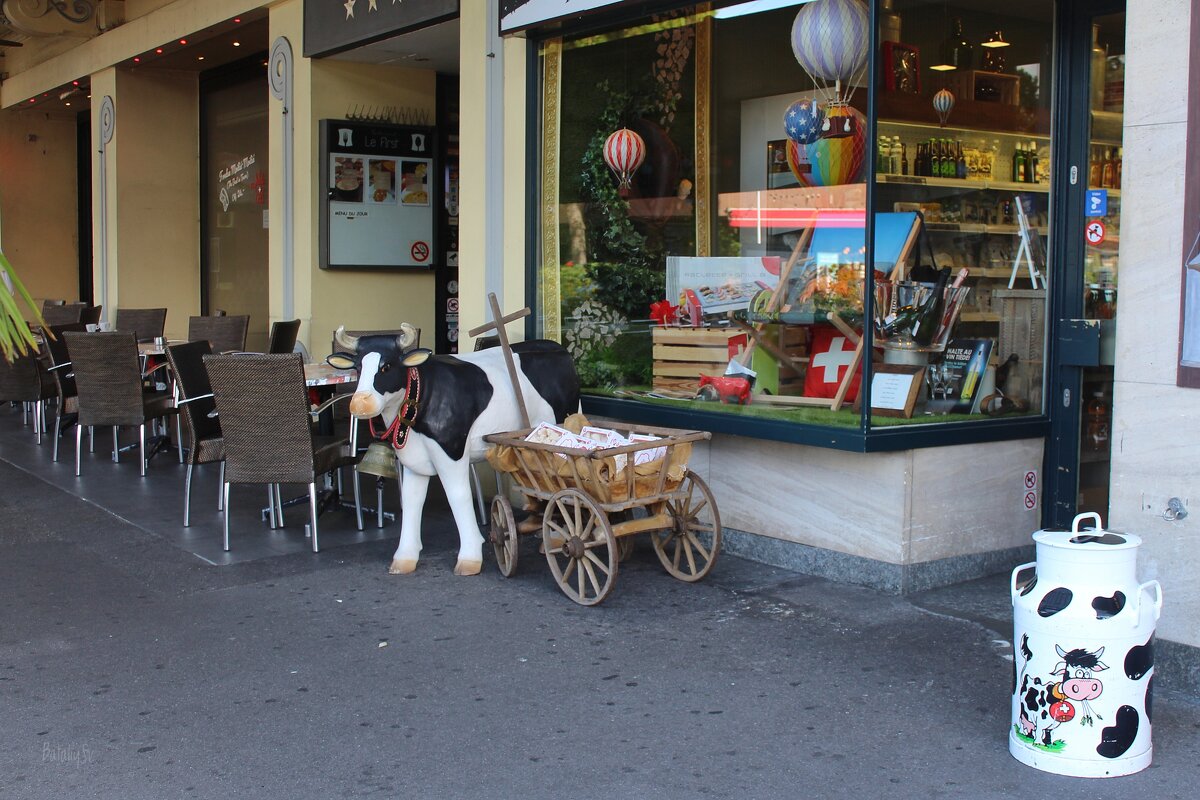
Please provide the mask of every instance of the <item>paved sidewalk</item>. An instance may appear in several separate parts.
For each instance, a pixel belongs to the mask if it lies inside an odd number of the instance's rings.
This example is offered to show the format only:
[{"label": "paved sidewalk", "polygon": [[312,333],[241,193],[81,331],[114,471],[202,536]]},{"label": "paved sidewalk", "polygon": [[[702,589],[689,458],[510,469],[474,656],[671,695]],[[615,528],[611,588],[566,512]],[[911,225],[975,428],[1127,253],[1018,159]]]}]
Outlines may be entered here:
[{"label": "paved sidewalk", "polygon": [[915,602],[726,557],[702,585],[685,585],[666,576],[647,549],[622,566],[616,588],[604,606],[578,608],[558,592],[530,539],[517,577],[505,581],[489,562],[479,578],[452,576],[456,536],[444,512],[429,515],[422,565],[412,577],[387,576],[391,538],[213,567],[144,526],[133,524],[3,461],[0,455],[0,798],[488,798],[1041,798],[1193,798],[1200,773],[1200,706],[1161,694],[1154,699],[1155,764],[1137,776],[1100,782],[1045,775],[1015,762],[1006,751],[1012,651],[1004,636],[983,623],[923,609]]}]

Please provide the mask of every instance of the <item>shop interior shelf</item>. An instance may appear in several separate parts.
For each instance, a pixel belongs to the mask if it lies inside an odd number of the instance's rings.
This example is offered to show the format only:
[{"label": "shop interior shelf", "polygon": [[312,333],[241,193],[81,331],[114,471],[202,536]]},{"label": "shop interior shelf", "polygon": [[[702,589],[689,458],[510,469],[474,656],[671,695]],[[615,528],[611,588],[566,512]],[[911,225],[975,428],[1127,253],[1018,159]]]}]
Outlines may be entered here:
[{"label": "shop interior shelf", "polygon": [[1018,192],[1048,193],[1050,189],[1049,184],[1039,183],[1021,183],[988,179],[982,180],[887,174],[883,173],[876,176],[878,182],[890,184],[962,189],[966,191],[994,190]]}]

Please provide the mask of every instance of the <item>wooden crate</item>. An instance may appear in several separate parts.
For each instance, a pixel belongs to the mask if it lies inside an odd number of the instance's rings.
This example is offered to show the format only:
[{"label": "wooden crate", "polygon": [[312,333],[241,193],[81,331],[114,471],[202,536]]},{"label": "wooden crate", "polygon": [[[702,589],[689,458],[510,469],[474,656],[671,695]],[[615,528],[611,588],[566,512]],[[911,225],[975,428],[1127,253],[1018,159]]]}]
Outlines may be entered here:
[{"label": "wooden crate", "polygon": [[1031,409],[1041,409],[1043,393],[1042,383],[1044,366],[1046,293],[1045,289],[1004,289],[993,290],[993,308],[999,315],[999,334],[995,356],[997,362],[1002,363],[1014,352],[1019,358],[1016,368],[1010,370],[1008,391],[1029,401]]},{"label": "wooden crate", "polygon": [[653,389],[690,393],[697,392],[700,374],[723,375],[730,360],[738,355],[746,346],[747,336],[744,332],[726,328],[685,328],[660,326],[652,329],[653,355]]},{"label": "wooden crate", "polygon": [[1014,106],[1019,104],[1019,77],[1014,75],[973,70],[961,70],[948,75],[946,83],[957,99],[997,103],[1001,105]]}]

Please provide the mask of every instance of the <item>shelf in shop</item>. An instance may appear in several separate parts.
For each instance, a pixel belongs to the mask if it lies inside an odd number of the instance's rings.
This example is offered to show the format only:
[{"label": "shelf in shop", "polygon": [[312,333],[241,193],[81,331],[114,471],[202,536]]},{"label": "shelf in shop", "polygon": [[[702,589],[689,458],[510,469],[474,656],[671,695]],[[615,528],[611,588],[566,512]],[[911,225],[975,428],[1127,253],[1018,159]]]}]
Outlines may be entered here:
[{"label": "shelf in shop", "polygon": [[1040,183],[1023,183],[985,179],[965,179],[889,174],[876,174],[877,182],[901,186],[920,186],[946,188],[957,188],[970,191],[993,190],[1019,192],[1048,193],[1050,188],[1048,184]]}]

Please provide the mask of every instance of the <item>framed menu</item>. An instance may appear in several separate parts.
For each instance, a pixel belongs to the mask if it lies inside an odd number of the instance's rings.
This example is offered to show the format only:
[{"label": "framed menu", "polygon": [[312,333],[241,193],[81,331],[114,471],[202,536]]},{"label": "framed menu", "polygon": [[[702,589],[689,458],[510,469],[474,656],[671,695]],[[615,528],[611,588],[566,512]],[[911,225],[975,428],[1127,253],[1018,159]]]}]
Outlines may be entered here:
[{"label": "framed menu", "polygon": [[437,143],[435,128],[322,119],[320,129],[321,161],[320,267],[324,269],[386,270],[391,269],[433,269],[437,251],[435,215],[439,195]]}]

